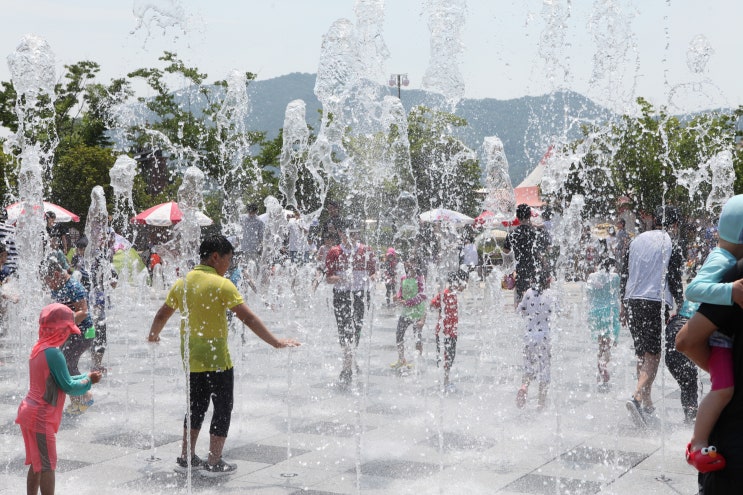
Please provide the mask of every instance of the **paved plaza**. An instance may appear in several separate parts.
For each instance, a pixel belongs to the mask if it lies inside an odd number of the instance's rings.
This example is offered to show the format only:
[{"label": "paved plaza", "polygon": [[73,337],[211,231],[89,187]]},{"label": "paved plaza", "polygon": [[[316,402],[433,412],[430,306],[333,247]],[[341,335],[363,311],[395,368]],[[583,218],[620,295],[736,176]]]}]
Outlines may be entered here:
[{"label": "paved plaza", "polygon": [[[667,371],[659,375],[653,392],[660,421],[646,430],[633,426],[624,405],[634,387],[634,361],[629,334],[624,328],[611,360],[611,391],[599,394],[596,385],[596,347],[584,322],[581,282],[558,285],[563,310],[553,344],[551,385],[546,410],[537,412],[535,383],[525,409],[517,409],[515,399],[521,376],[521,323],[513,310],[510,293],[489,285],[473,283],[460,297],[460,336],[452,378],[456,391],[443,394],[433,336],[436,315],[430,311],[424,331],[424,353],[418,357],[409,334],[405,352],[415,365],[402,375],[389,367],[397,359],[395,343],[396,309],[383,307],[384,286],[378,285],[356,357],[360,374],[351,392],[336,387],[341,362],[328,288],[323,283],[315,294],[307,286],[279,289],[264,301],[249,293],[246,300],[277,335],[297,337],[305,345],[296,349],[274,350],[238,326],[231,341],[236,380],[233,419],[224,457],[238,464],[237,474],[219,480],[174,473],[185,406],[185,380],[179,360],[176,318],[171,319],[158,346],[144,342],[154,312],[165,298],[163,289],[121,287],[113,292],[108,326],[107,377],[94,388],[95,404],[83,415],[64,419],[58,435],[57,494],[322,494],[695,494],[696,472],[684,462],[683,451],[692,429],[683,423],[678,387]],[[0,495],[25,492],[24,442],[14,421],[17,406],[27,389],[27,349],[20,350],[13,333],[0,339]],[[196,450],[204,458],[208,440],[205,427]]]}]

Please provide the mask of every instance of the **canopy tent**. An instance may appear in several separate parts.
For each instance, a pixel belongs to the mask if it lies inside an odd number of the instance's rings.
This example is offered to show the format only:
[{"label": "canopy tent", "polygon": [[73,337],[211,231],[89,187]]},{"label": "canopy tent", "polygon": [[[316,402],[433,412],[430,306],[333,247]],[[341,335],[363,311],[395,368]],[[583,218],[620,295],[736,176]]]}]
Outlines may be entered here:
[{"label": "canopy tent", "polygon": [[444,208],[437,208],[435,209],[429,210],[420,214],[419,218],[424,222],[440,222],[451,223],[457,225],[464,225],[473,223],[474,219],[462,213]]},{"label": "canopy tent", "polygon": [[540,197],[540,192],[539,188],[549,159],[553,153],[554,146],[550,145],[548,149],[533,171],[517,186],[514,189],[515,200],[516,204],[526,204],[535,207],[542,207],[544,204]]},{"label": "canopy tent", "polygon": [[540,199],[539,186],[527,186],[521,187],[521,186],[514,189],[516,204],[526,204],[535,207],[540,207],[544,205],[544,202]]},{"label": "canopy tent", "polygon": [[[43,204],[43,212],[52,212],[55,214],[57,223],[75,222],[79,222],[79,216],[65,209],[58,205],[44,201]],[[24,211],[23,205],[21,202],[17,202],[6,207],[8,222],[13,223],[17,220]],[[39,209],[37,206],[35,210]]]},{"label": "canopy tent", "polygon": [[[171,201],[154,206],[131,218],[131,223],[158,226],[170,226],[183,220],[183,213],[176,202]],[[201,212],[196,212],[196,220],[199,226],[206,226],[214,224],[211,219]]]}]

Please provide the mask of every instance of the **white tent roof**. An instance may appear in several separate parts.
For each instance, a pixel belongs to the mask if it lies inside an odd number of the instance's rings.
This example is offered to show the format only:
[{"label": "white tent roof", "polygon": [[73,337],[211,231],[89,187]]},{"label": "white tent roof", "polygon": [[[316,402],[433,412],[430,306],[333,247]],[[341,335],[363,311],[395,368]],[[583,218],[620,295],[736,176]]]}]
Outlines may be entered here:
[{"label": "white tent roof", "polygon": [[525,187],[531,187],[540,185],[544,172],[547,162],[551,155],[553,150],[553,146],[551,145],[538,164],[535,168],[516,188]]}]

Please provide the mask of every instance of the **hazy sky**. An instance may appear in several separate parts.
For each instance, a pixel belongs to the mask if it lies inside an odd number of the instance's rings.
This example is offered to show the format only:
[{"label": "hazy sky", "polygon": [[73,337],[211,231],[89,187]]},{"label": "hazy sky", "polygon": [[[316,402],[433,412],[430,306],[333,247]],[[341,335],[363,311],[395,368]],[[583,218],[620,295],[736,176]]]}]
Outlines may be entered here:
[{"label": "hazy sky", "polygon": [[[637,96],[644,96],[657,105],[671,103],[682,110],[743,103],[743,86],[740,82],[739,23],[743,17],[743,2],[732,0],[701,2],[693,0],[468,0],[466,24],[461,38],[464,48],[459,65],[465,84],[465,97],[507,99],[520,96],[544,94],[555,88],[569,88],[621,110]],[[185,62],[209,74],[209,80],[223,79],[233,69],[255,72],[261,80],[292,72],[316,73],[322,39],[333,21],[343,17],[355,21],[354,0],[121,0],[117,1],[69,0],[26,0],[2,2],[3,28],[0,32],[0,51],[5,57],[14,51],[23,35],[31,32],[47,40],[55,54],[60,77],[63,65],[89,59],[100,64],[103,83],[139,67],[156,67],[162,50],[175,51]],[[425,2],[418,0],[386,0],[383,39],[391,55],[385,65],[389,73],[408,73],[412,88],[418,88],[431,59]],[[693,73],[686,64],[690,43],[698,34],[697,46],[709,46],[713,51],[704,72]],[[176,14],[177,25],[159,28],[148,6]],[[558,26],[547,29],[547,10],[561,6],[563,16]],[[610,23],[589,21],[596,11],[614,11]],[[6,63],[0,63],[0,80],[11,80]]]}]

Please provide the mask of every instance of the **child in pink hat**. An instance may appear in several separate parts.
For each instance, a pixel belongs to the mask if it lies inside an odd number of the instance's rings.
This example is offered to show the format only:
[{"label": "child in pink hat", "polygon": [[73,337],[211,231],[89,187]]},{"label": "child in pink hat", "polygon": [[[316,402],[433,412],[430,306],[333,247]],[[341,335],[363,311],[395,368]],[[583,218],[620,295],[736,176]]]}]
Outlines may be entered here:
[{"label": "child in pink hat", "polygon": [[56,461],[56,433],[59,428],[66,394],[75,395],[83,395],[90,389],[92,384],[100,382],[101,372],[93,372],[76,376],[70,376],[65,358],[59,348],[71,334],[81,334],[74,320],[74,312],[64,304],[54,303],[43,308],[39,320],[39,337],[31,352],[29,360],[30,384],[29,391],[20,404],[15,422],[20,425],[25,444],[26,456],[25,464],[30,465],[27,480],[28,493],[37,493],[40,487],[42,494],[54,494]]}]

